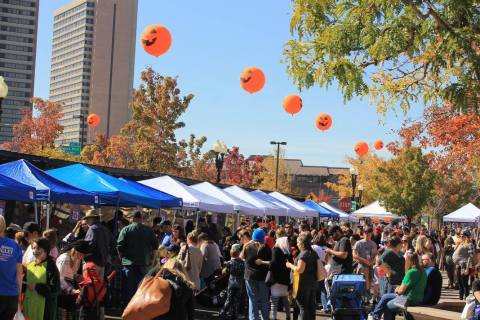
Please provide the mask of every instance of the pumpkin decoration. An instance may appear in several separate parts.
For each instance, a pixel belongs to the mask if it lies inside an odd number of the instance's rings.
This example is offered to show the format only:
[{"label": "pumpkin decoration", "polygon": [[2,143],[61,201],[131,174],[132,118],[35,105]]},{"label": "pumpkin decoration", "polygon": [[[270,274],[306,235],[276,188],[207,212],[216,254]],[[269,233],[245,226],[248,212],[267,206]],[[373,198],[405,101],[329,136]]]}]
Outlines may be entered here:
[{"label": "pumpkin decoration", "polygon": [[316,117],[315,123],[317,128],[323,131],[330,129],[333,123],[332,119],[330,115],[325,113],[322,113]]},{"label": "pumpkin decoration", "polygon": [[88,126],[93,127],[97,127],[100,123],[100,118],[97,114],[93,113],[87,117],[87,122]]},{"label": "pumpkin decoration", "polygon": [[285,111],[293,116],[293,115],[297,113],[302,109],[303,103],[301,97],[292,94],[284,98],[283,102],[283,106]]},{"label": "pumpkin decoration", "polygon": [[368,143],[367,143],[363,141],[359,141],[361,142],[357,142],[354,149],[357,154],[357,155],[362,156],[366,155],[368,153],[369,149]]},{"label": "pumpkin decoration", "polygon": [[382,140],[376,140],[374,143],[374,148],[377,150],[381,150],[382,148],[383,150],[384,144]]},{"label": "pumpkin decoration", "polygon": [[160,56],[168,51],[171,45],[172,40],[171,35],[168,29],[161,25],[152,25],[146,27],[142,33],[141,37],[142,45],[144,49],[147,53],[156,57]]},{"label": "pumpkin decoration", "polygon": [[261,90],[265,83],[265,76],[262,70],[258,68],[254,67],[246,67],[241,74],[240,79],[240,83],[243,89],[252,94]]}]

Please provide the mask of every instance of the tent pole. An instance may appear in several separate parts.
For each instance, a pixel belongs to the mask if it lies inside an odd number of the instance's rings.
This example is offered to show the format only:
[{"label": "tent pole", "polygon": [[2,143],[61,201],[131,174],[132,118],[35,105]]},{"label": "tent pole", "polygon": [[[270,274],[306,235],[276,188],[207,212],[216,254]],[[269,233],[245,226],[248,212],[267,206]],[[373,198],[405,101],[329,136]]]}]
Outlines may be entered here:
[{"label": "tent pole", "polygon": [[196,224],[195,225],[196,229],[198,229],[199,219],[199,209],[197,208],[196,220]]},{"label": "tent pole", "polygon": [[46,229],[49,229],[50,219],[50,202],[48,202],[46,212]]},{"label": "tent pole", "polygon": [[39,218],[38,214],[37,201],[34,201],[33,205],[34,204],[35,221],[37,224],[39,224]]},{"label": "tent pole", "polygon": [[114,224],[113,229],[114,227],[113,233],[114,231],[114,237],[116,238],[118,231],[118,219],[119,203],[119,198],[117,198],[116,211],[115,209],[114,220]]}]

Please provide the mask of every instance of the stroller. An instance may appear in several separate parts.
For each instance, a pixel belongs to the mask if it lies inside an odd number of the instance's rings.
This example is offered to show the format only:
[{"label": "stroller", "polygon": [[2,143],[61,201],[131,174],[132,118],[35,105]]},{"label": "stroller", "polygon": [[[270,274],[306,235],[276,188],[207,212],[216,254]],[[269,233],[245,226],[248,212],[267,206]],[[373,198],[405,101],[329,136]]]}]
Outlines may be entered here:
[{"label": "stroller", "polygon": [[339,320],[366,320],[366,311],[364,307],[364,299],[366,295],[366,282],[363,275],[348,274],[350,275],[338,275],[334,276],[330,292],[330,301],[332,313],[332,319]]}]

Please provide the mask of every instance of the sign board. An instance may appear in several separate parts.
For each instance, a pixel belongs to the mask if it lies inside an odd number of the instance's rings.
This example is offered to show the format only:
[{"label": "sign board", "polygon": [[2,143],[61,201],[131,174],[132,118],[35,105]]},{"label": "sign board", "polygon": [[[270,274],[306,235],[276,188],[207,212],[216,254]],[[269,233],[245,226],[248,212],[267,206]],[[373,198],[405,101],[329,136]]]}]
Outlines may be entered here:
[{"label": "sign board", "polygon": [[353,211],[357,210],[357,203],[356,201],[352,201],[351,204],[351,211]]},{"label": "sign board", "polygon": [[71,142],[70,144],[66,146],[62,146],[62,148],[64,151],[64,152],[75,156],[79,156],[81,152],[81,146],[80,142]]},{"label": "sign board", "polygon": [[352,204],[350,200],[351,199],[345,198],[341,198],[339,202],[339,208],[344,211],[347,212],[352,208]]}]

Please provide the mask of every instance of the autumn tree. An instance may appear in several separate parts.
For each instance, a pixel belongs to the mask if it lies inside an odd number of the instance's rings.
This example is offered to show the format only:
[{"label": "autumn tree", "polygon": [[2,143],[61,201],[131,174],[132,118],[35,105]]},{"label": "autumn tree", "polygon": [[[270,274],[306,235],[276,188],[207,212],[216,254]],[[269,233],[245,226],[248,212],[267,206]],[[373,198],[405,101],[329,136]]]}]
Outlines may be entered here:
[{"label": "autumn tree", "polygon": [[370,0],[360,1],[338,0],[319,1],[315,0],[294,0],[290,28],[294,38],[287,43],[284,54],[288,72],[299,88],[308,88],[316,84],[322,87],[337,84],[345,100],[350,100],[355,96],[368,97],[374,101],[379,112],[399,106],[404,110],[410,108],[411,104],[420,101],[429,107],[448,100],[459,110],[477,110],[479,105],[480,81],[480,12],[476,1],[386,0]]},{"label": "autumn tree", "polygon": [[262,162],[263,162],[263,158],[259,156],[255,156],[251,158],[246,158],[240,151],[239,147],[233,146],[224,157],[224,164],[221,177],[222,177],[222,183],[235,185],[252,188],[260,184],[260,175],[264,168]]},{"label": "autumn tree", "polygon": [[[133,100],[130,106],[132,113],[132,118],[122,130],[122,134],[130,139],[136,168],[146,170],[177,174],[182,172],[181,163],[185,161],[184,156],[185,143],[177,141],[175,131],[186,126],[178,118],[186,111],[193,97],[192,93],[181,97],[181,92],[177,85],[176,78],[162,76],[149,67],[141,75],[142,83],[133,95]],[[194,141],[195,147],[201,149],[207,138],[202,137]]]},{"label": "autumn tree", "polygon": [[215,156],[212,150],[203,154],[201,148],[207,140],[206,136],[197,139],[195,135],[191,134],[188,140],[181,139],[178,144],[177,158],[179,162],[177,171],[179,175],[195,179],[215,182],[216,176],[215,161],[214,163]]},{"label": "autumn tree", "polygon": [[454,109],[450,103],[440,106],[436,106],[425,109],[422,118],[415,121],[407,121],[399,131],[399,140],[387,147],[396,154],[406,146],[417,145],[427,152],[430,166],[437,174],[437,179],[433,190],[434,194],[426,209],[430,213],[436,217],[448,213],[469,202],[479,203],[480,195],[478,186],[480,179],[478,168],[480,168],[480,116],[475,113],[463,113]]},{"label": "autumn tree", "polygon": [[387,210],[398,215],[405,215],[410,219],[421,212],[431,197],[434,184],[435,176],[434,172],[430,168],[427,158],[418,147],[406,147],[395,157],[385,162],[383,166],[378,168],[379,174],[377,182],[378,196],[378,200],[383,202]]},{"label": "autumn tree", "polygon": [[283,193],[295,194],[297,191],[293,186],[293,175],[289,171],[286,163],[282,154],[279,159],[278,182],[278,190],[276,190],[276,165],[277,161],[275,157],[272,156],[264,158],[262,164],[264,169],[259,175],[260,183],[258,187],[259,189],[277,191]]},{"label": "autumn tree", "polygon": [[[378,195],[377,182],[379,174],[379,168],[384,166],[385,160],[374,154],[370,153],[360,158],[356,157],[347,157],[346,160],[350,167],[355,168],[358,174],[357,179],[356,192],[358,196],[358,188],[361,184],[363,186],[362,199],[361,198],[362,204],[368,204],[374,201],[378,200]],[[340,198],[351,198],[352,192],[351,175],[348,173],[339,175],[338,181],[325,183],[327,188],[339,194]]]},{"label": "autumn tree", "polygon": [[61,150],[55,147],[55,141],[63,131],[63,126],[59,124],[59,120],[63,117],[61,104],[35,97],[32,101],[39,115],[33,116],[32,108],[23,110],[24,115],[19,123],[13,126],[13,137],[12,141],[3,143],[0,148],[11,151],[50,157],[72,159],[73,157],[66,154]]},{"label": "autumn tree", "polygon": [[114,135],[107,139],[105,134],[97,134],[94,142],[84,147],[81,154],[83,161],[96,165],[123,168],[135,168],[135,159],[128,138],[122,135]]}]

